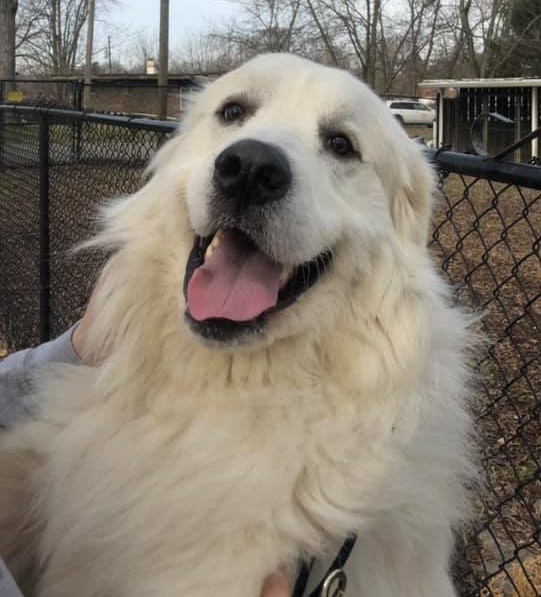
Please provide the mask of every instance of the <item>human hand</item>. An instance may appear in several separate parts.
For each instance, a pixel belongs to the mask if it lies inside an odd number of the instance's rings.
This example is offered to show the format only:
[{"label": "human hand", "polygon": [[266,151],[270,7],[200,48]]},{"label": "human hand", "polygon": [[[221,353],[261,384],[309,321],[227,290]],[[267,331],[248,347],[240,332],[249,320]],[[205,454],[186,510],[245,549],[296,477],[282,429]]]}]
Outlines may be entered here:
[{"label": "human hand", "polygon": [[284,572],[280,572],[267,577],[263,586],[261,597],[289,597],[291,592],[290,579],[289,575]]}]

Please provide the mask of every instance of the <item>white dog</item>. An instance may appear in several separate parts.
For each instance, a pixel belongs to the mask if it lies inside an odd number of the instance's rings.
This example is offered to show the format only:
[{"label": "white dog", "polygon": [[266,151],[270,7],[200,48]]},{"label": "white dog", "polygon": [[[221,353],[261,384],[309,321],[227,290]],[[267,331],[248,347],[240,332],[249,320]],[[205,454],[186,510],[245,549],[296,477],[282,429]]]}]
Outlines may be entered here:
[{"label": "white dog", "polygon": [[467,441],[469,422],[463,406],[468,377],[464,354],[468,336],[465,318],[451,303],[426,249],[433,177],[419,147],[409,140],[382,102],[354,76],[289,55],[262,55],[219,79],[198,95],[179,133],[159,152],[151,167],[152,177],[139,192],[110,206],[101,242],[117,249],[105,268],[97,299],[99,316],[88,345],[99,367],[58,366],[41,375],[37,400],[42,407],[35,420],[17,427],[3,438],[0,467],[0,550],[19,579],[29,580],[32,567],[38,597],[258,596],[265,576],[308,555],[333,556],[333,547],[352,531],[359,537],[347,567],[349,597],[450,597],[456,595],[448,572],[453,525],[462,517],[466,503],[464,485],[470,474]]}]

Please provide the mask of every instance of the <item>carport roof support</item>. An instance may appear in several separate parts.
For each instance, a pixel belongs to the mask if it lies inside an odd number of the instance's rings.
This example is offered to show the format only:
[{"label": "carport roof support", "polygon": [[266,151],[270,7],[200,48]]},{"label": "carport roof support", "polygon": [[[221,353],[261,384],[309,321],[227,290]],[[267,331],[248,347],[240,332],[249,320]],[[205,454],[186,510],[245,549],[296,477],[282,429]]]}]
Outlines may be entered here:
[{"label": "carport roof support", "polygon": [[533,87],[541,87],[541,78],[479,78],[475,79],[443,79],[425,80],[419,83],[419,87],[432,88],[490,88]]}]

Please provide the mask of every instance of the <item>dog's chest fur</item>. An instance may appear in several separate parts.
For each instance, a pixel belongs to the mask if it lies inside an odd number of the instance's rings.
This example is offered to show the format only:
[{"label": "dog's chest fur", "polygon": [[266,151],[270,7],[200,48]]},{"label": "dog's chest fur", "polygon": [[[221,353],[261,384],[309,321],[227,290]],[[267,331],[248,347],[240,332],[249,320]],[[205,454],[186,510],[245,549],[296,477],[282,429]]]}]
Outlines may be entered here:
[{"label": "dog's chest fur", "polygon": [[77,589],[77,595],[144,595],[154,591],[152,584],[179,594],[189,589],[192,594],[211,595],[225,583],[245,593],[229,576],[242,575],[245,583],[254,583],[303,548],[316,552],[322,548],[325,537],[342,533],[355,525],[361,505],[350,481],[363,471],[352,472],[353,456],[362,458],[358,428],[338,413],[331,414],[322,388],[277,393],[275,388],[260,390],[235,401],[225,391],[222,397],[200,395],[187,400],[182,417],[163,418],[148,412],[129,421],[108,403],[93,407],[78,416],[54,439],[45,473],[46,497],[44,504],[47,523],[42,546],[49,563],[43,581],[43,596],[73,594],[73,577],[89,590]]}]

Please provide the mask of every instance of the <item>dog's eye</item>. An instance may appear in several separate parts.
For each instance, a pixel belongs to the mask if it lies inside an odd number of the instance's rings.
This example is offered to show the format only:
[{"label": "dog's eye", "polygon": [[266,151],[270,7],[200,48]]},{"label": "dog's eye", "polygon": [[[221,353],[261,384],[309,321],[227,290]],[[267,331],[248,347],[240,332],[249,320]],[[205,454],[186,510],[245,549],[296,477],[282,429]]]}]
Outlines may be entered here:
[{"label": "dog's eye", "polygon": [[328,137],[326,141],[326,145],[330,151],[339,156],[347,156],[351,155],[355,153],[351,142],[348,137],[342,134],[335,134]]},{"label": "dog's eye", "polygon": [[222,119],[226,122],[232,122],[237,121],[243,118],[246,113],[246,109],[239,103],[228,103],[223,107],[221,111],[221,115]]}]

